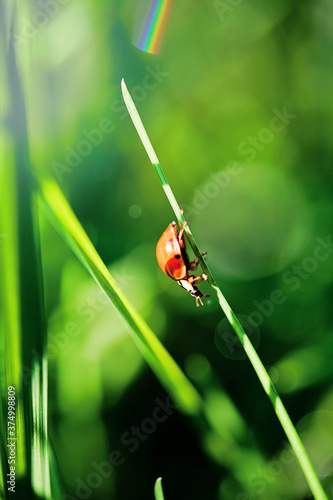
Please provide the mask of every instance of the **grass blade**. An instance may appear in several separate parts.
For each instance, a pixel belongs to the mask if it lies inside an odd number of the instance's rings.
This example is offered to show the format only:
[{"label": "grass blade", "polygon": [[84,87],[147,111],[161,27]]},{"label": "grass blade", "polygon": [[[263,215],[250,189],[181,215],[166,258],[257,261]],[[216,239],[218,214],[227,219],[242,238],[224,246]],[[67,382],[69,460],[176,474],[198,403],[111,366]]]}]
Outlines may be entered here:
[{"label": "grass blade", "polygon": [[[264,389],[272,404],[276,414],[282,426],[303,471],[304,475],[313,494],[316,500],[325,500],[327,497],[324,491],[303,444],[265,368],[252,344],[236,316],[222,293],[205,261],[200,257],[200,262],[203,272],[207,275],[209,283],[220,305],[241,343]],[[183,223],[185,220],[182,214],[178,203],[167,180],[138,112],[127,88],[123,78],[121,84],[123,96],[125,103],[134,125],[159,178],[166,195],[179,222]],[[190,244],[196,256],[198,256],[202,253],[199,249],[191,232],[188,223],[184,228]]]},{"label": "grass blade", "polygon": [[199,395],[178,366],[151,330],[125,296],[114,280],[80,224],[63,194],[57,184],[52,179],[39,176],[38,180],[42,203],[50,219],[97,283],[109,298],[115,307],[131,333],[136,344],[153,371],[157,376],[184,413],[196,415],[201,406],[201,400]]},{"label": "grass blade", "polygon": [[[7,236],[1,245],[0,257],[2,273],[0,286],[2,315],[0,344],[4,355],[1,361],[1,387],[2,439],[13,444],[14,449],[7,449],[7,460],[2,461],[2,475],[6,477],[5,488],[6,497],[14,490],[8,490],[8,457],[15,462],[15,493],[18,497],[44,500],[51,498],[49,472],[47,422],[47,381],[46,346],[46,328],[45,324],[38,223],[33,182],[29,169],[30,165],[24,100],[13,45],[9,44],[3,59],[7,85],[7,98],[12,107],[7,112],[11,118],[0,132],[1,147],[1,231]],[[13,394],[14,408],[7,416],[7,394],[10,387]]]},{"label": "grass blade", "polygon": [[[121,84],[122,91],[125,103],[134,125],[138,133],[144,147],[155,169],[167,197],[178,220],[183,223],[185,220],[182,214],[176,198],[175,198],[163,171],[159,163],[159,161],[142,122],[138,112],[126,86],[124,79],[122,79]],[[187,235],[189,232],[187,229],[186,231]]]},{"label": "grass blade", "polygon": [[52,178],[46,177],[36,172],[35,176],[39,187],[40,199],[47,215],[58,231],[115,307],[141,353],[156,376],[171,396],[179,410],[191,417],[200,436],[203,448],[208,452],[205,440],[208,435],[218,443],[223,452],[218,461],[219,465],[228,468],[241,485],[244,491],[248,491],[249,485],[242,472],[242,464],[238,458],[240,454],[238,445],[225,427],[221,425],[212,417],[210,409],[202,400],[199,394],[180,368],[149,327],[124,295],[114,280],[76,217],[58,185]]},{"label": "grass blade", "polygon": [[155,500],[164,500],[164,496],[162,486],[162,479],[161,477],[156,480],[154,488]]}]

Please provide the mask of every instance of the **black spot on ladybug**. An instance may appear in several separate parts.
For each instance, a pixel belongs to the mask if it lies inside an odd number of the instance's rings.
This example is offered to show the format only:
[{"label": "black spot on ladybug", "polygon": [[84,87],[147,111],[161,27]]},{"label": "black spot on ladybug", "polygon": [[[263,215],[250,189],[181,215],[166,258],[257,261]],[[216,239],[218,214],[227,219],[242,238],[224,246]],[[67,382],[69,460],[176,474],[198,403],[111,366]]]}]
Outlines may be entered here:
[{"label": "black spot on ladybug", "polygon": [[177,259],[180,259],[182,257],[180,256],[182,255],[179,254],[175,255],[176,260]]}]

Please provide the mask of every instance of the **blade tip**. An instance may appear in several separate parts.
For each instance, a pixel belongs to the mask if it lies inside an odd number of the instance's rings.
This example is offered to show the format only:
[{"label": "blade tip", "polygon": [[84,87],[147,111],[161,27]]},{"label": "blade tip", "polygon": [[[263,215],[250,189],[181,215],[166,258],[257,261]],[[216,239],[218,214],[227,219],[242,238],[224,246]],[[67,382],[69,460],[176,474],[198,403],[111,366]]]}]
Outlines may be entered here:
[{"label": "blade tip", "polygon": [[125,89],[126,91],[127,89],[124,78],[122,78],[121,81],[121,86],[123,93]]}]

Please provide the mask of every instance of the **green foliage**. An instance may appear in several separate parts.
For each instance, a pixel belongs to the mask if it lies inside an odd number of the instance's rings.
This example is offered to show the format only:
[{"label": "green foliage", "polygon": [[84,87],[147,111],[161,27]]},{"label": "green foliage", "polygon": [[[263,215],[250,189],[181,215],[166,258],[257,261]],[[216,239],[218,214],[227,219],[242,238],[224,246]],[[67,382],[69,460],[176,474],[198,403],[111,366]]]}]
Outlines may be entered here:
[{"label": "green foliage", "polygon": [[[168,479],[167,497],[176,498],[303,500],[311,495],[304,476],[238,339],[213,297],[196,309],[193,299],[159,270],[155,257],[156,242],[174,216],[134,132],[122,99],[119,82],[124,77],[174,191],[200,249],[207,251],[208,264],[279,391],[328,497],[333,496],[333,400],[331,359],[332,247],[330,239],[333,217],[331,156],[333,18],[330,2],[241,2],[215,1],[203,3],[172,2],[160,55],[154,56],[142,52],[130,44],[135,16],[133,0],[0,2],[0,194],[0,427],[1,497],[7,471],[5,447],[8,385],[14,381],[18,388],[17,453],[17,498],[44,497],[108,499],[153,497],[152,486],[159,474]],[[165,391],[172,393],[180,408],[173,409]],[[104,288],[124,314],[112,306]],[[202,293],[211,293],[207,283],[201,283]],[[37,203],[37,191],[48,217]],[[30,171],[38,181],[31,184]]]}]

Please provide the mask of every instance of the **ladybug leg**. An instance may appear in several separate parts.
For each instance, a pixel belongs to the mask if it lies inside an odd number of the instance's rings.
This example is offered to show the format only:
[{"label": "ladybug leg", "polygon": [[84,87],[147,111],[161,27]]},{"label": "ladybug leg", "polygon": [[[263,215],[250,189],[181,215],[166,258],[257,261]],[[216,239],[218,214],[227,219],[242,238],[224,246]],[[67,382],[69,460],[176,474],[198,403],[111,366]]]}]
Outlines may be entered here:
[{"label": "ladybug leg", "polygon": [[196,306],[199,307],[199,301],[202,306],[204,305],[200,297],[196,297]]},{"label": "ladybug leg", "polygon": [[198,261],[200,257],[202,257],[207,254],[207,252],[203,252],[203,253],[196,257],[195,258],[194,260],[189,263],[189,267],[191,271],[194,271],[197,267],[199,262]]},{"label": "ladybug leg", "polygon": [[199,301],[202,306],[204,305],[201,299],[201,297],[210,297],[210,295],[206,294],[202,294],[201,296],[197,296],[196,299],[196,306],[199,307]]},{"label": "ladybug leg", "polygon": [[206,274],[202,274],[202,275],[196,277],[194,276],[189,276],[188,280],[191,284],[195,283],[197,284],[201,282],[202,281],[206,281],[208,278]]}]

